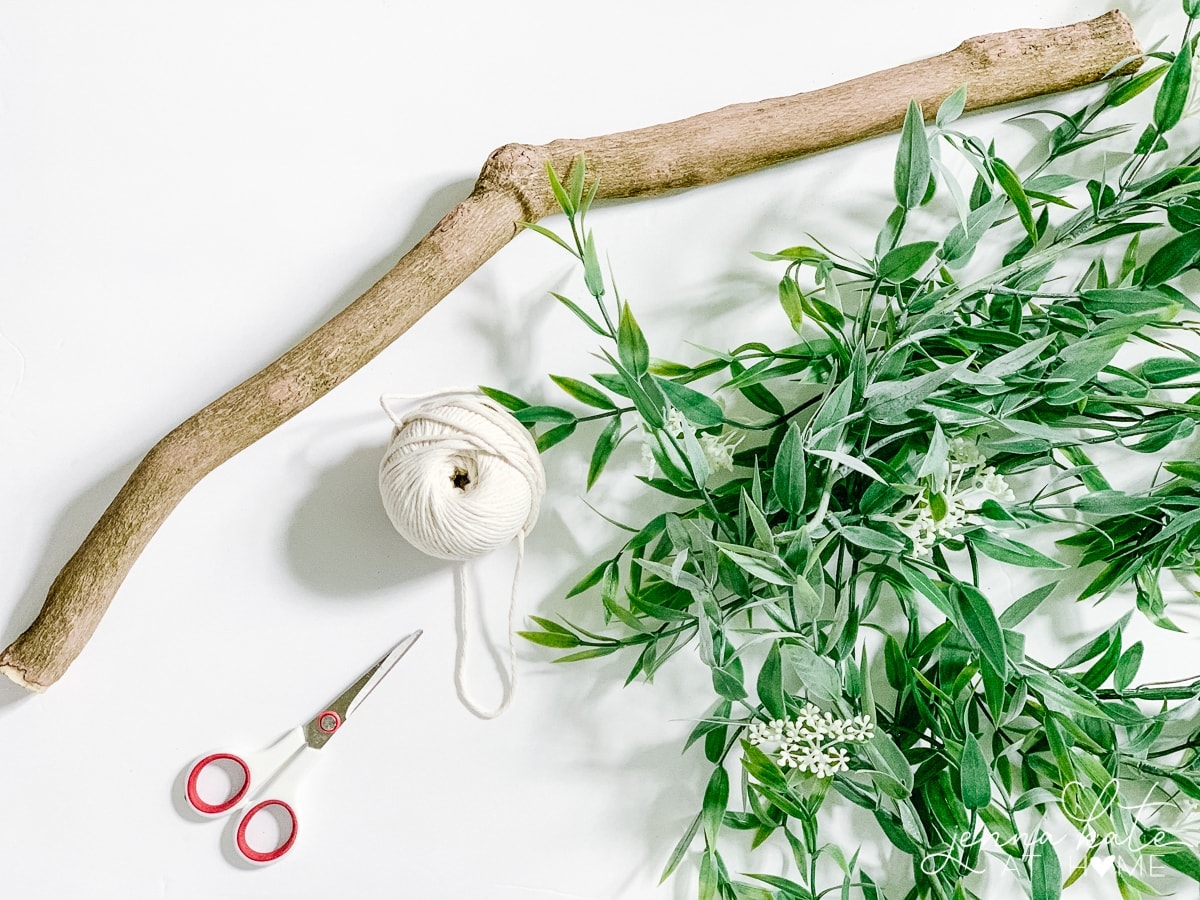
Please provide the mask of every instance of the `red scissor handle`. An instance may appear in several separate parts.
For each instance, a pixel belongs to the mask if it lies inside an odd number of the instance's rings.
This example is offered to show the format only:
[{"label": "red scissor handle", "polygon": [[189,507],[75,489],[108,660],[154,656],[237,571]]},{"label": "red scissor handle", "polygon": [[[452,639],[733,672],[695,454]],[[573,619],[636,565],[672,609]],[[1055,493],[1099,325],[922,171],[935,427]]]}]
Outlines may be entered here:
[{"label": "red scissor handle", "polygon": [[[269,799],[260,802],[249,809],[238,824],[236,832],[236,843],[238,850],[247,860],[257,863],[269,863],[278,859],[290,850],[296,840],[298,829],[298,820],[295,812],[289,804],[282,800]],[[250,821],[261,812],[271,806],[276,806],[282,809],[290,820],[290,831],[280,844],[274,849],[267,851],[256,850],[249,845],[246,834]]]},{"label": "red scissor handle", "polygon": [[[190,768],[186,781],[186,797],[189,804],[197,811],[204,814],[214,815],[226,812],[235,807],[243,799],[250,787],[251,780],[250,767],[243,759],[236,755],[227,753],[214,753],[200,759]],[[210,765],[220,761],[230,761],[239,767],[244,775],[241,785],[233,790],[230,796],[216,803],[210,803],[201,798],[198,791],[198,782],[203,770]]]}]

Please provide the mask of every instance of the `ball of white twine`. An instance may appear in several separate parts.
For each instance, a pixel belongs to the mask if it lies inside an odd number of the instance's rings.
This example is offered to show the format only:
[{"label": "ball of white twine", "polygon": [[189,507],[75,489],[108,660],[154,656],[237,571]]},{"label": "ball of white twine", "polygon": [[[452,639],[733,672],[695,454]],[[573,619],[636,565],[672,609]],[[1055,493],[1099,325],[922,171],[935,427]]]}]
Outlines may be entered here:
[{"label": "ball of white twine", "polygon": [[[524,553],[524,539],[536,523],[545,489],[545,476],[538,451],[527,429],[502,407],[481,394],[456,390],[433,396],[400,417],[390,405],[402,395],[383,395],[381,404],[396,426],[380,466],[379,485],[384,508],[397,531],[417,548],[431,556],[458,562],[459,636],[455,675],[459,698],[470,711],[483,718],[495,718],[510,705],[516,679],[513,641],[517,586]],[[485,710],[471,699],[465,685],[468,596],[465,562],[491,552],[513,541],[517,542],[517,559],[510,601],[508,635],[509,649],[508,680],[499,707]]]}]

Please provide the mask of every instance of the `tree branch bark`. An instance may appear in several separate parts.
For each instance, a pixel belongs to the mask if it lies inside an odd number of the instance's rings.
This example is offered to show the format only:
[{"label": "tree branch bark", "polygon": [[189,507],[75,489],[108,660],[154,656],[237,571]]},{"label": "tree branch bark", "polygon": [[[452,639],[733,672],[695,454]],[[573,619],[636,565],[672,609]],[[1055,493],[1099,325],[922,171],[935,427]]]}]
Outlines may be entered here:
[{"label": "tree branch bark", "polygon": [[898,129],[910,99],[917,99],[928,116],[958,86],[968,84],[968,110],[1002,104],[1092,83],[1141,53],[1129,22],[1120,12],[1112,12],[1093,20],[1051,29],[1025,29],[969,39],[947,53],[812,92],[731,106],[671,123],[581,140],[556,140],[542,146],[507,144],[490,155],[471,194],[363,295],[280,358],[179,425],[151,449],[53,583],[42,610],[28,629],[0,655],[0,671],[25,688],[39,692],[58,680],[91,637],[125,576],[157,529],[186,493],[210,471],[316,401],[372,359],[516,235],[519,221],[534,221],[557,210],[543,169],[549,162],[563,177],[579,153],[600,179],[599,199],[630,199],[703,185]]}]

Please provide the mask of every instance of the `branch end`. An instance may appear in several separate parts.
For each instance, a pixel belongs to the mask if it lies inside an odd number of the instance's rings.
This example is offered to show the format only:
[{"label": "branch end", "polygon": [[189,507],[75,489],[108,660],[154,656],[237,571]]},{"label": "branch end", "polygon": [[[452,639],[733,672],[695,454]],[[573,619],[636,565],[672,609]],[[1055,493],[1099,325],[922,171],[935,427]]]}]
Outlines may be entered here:
[{"label": "branch end", "polygon": [[7,677],[13,682],[19,686],[33,693],[42,693],[46,690],[46,686],[26,679],[24,671],[17,666],[10,664],[0,664],[0,673]]}]

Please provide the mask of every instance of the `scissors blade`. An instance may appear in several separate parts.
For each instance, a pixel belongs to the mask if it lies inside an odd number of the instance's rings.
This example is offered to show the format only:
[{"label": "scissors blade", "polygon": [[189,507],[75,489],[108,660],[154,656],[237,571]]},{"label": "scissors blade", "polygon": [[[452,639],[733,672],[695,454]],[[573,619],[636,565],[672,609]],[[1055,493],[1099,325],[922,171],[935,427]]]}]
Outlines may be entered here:
[{"label": "scissors blade", "polygon": [[315,749],[321,749],[380,682],[423,634],[423,630],[418,630],[403,638],[386,654],[365,672],[317,715],[303,726],[306,744]]}]

